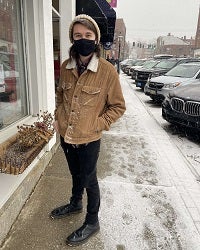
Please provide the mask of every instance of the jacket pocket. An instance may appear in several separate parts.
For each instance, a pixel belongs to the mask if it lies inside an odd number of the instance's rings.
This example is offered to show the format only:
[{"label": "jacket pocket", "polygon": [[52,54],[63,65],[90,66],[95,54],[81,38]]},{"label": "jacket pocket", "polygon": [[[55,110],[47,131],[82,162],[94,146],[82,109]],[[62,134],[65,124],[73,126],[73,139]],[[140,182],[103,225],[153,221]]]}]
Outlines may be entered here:
[{"label": "jacket pocket", "polygon": [[85,107],[85,105],[90,106],[94,106],[95,102],[96,103],[99,96],[99,94],[101,90],[100,88],[91,86],[83,86],[82,91],[82,103]]}]

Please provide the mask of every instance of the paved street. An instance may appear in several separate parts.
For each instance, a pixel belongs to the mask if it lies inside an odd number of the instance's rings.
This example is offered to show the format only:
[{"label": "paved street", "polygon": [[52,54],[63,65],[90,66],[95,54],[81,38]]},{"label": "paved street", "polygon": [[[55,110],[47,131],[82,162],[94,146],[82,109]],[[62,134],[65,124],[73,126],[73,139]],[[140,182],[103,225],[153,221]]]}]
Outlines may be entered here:
[{"label": "paved street", "polygon": [[[167,133],[149,110],[145,106],[125,76],[121,75],[121,82],[126,102],[127,109],[123,117],[112,126],[111,130],[103,134],[100,156],[98,163],[98,174],[101,191],[100,225],[101,229],[99,234],[83,245],[75,248],[79,250],[178,250],[200,250],[200,184],[192,170],[191,163],[187,160]],[[83,213],[59,220],[50,220],[48,214],[54,207],[65,204],[70,196],[71,186],[71,180],[62,151],[60,147],[43,174],[30,198],[25,205],[1,249],[6,250],[39,250],[70,249],[65,243],[66,236],[80,226],[85,218],[86,206]]]}]

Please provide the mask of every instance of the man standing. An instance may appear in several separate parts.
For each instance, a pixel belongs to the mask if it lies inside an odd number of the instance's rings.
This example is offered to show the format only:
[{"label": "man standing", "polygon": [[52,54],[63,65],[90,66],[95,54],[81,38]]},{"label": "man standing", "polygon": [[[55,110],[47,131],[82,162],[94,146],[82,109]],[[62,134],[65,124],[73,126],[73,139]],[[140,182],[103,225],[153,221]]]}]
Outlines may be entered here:
[{"label": "man standing", "polygon": [[100,148],[100,141],[103,130],[109,130],[112,123],[122,116],[125,111],[125,103],[121,89],[118,75],[114,67],[104,59],[100,57],[100,31],[98,26],[94,19],[87,15],[83,14],[75,17],[69,29],[69,37],[72,44],[69,53],[69,59],[63,62],[61,68],[60,81],[57,90],[57,103],[55,113],[54,129],[60,134],[61,144],[67,160],[72,179],[72,194],[69,203],[53,210],[50,215],[52,219],[56,219],[76,213],[82,212],[82,197],[85,188],[87,195],[87,212],[85,220],[82,226],[67,237],[66,243],[71,246],[77,245],[86,241],[88,238],[100,230],[98,215],[100,204],[100,193],[96,170],[96,164],[98,159]]}]

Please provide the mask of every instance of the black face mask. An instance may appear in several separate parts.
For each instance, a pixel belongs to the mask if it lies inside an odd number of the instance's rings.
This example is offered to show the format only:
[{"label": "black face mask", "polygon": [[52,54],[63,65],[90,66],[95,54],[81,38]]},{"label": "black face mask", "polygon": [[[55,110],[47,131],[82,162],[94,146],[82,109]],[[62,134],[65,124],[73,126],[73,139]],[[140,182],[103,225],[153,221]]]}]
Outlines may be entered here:
[{"label": "black face mask", "polygon": [[94,52],[96,47],[95,40],[81,39],[77,40],[74,40],[74,47],[77,53],[83,56],[87,56]]}]

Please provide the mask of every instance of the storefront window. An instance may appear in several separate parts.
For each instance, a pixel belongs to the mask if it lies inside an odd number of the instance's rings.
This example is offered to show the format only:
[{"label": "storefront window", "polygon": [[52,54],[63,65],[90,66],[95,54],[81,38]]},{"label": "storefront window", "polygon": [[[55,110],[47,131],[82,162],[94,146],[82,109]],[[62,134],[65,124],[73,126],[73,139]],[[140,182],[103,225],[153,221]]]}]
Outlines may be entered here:
[{"label": "storefront window", "polygon": [[22,25],[21,16],[20,0],[0,0],[0,129],[4,128],[8,126],[27,115],[28,111],[27,104],[27,96],[25,71],[24,56]]}]

